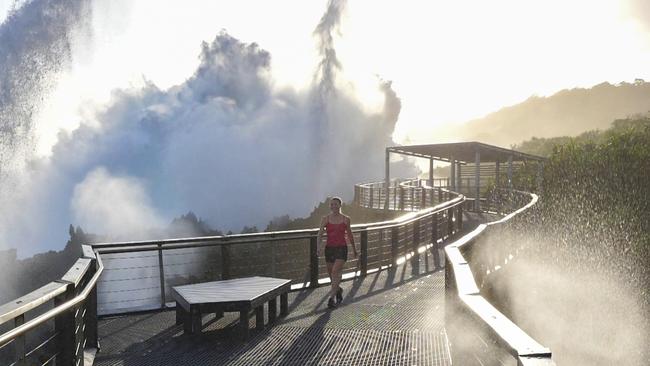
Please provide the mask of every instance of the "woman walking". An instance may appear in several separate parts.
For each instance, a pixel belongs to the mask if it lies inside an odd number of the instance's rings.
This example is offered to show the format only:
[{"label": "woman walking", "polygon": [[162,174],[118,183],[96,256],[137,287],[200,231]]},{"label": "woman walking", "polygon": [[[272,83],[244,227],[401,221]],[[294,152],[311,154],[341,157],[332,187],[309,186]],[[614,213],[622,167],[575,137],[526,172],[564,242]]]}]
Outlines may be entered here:
[{"label": "woman walking", "polygon": [[322,257],[323,251],[322,237],[324,232],[328,233],[324,252],[329,276],[331,281],[331,288],[329,294],[328,308],[332,309],[338,306],[343,300],[342,289],[340,286],[342,270],[347,258],[348,250],[347,246],[346,235],[353,249],[354,257],[357,258],[357,252],[352,231],[350,227],[350,218],[341,212],[342,200],[337,197],[330,198],[330,207],[331,213],[322,218],[318,235],[318,255]]}]

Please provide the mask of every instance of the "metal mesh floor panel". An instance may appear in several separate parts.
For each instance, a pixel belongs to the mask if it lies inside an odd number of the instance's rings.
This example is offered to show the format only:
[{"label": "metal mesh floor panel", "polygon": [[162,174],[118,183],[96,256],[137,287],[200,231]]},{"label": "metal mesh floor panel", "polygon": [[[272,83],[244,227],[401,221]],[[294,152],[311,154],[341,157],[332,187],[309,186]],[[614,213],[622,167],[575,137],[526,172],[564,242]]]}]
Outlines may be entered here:
[{"label": "metal mesh floor panel", "polygon": [[175,315],[173,311],[126,316],[102,320],[99,328],[101,350],[94,361],[99,366],[119,365],[359,365],[450,365],[450,360],[444,328],[444,272],[435,269],[430,255],[420,261],[419,271],[415,274],[409,262],[393,270],[374,273],[363,278],[342,283],[344,294],[343,305],[333,310],[327,310],[328,287],[289,293],[289,315],[261,331],[253,330],[255,319],[251,316],[251,337],[245,342],[236,341],[237,313],[226,313],[223,318],[216,320],[211,314],[204,317],[202,334],[190,336],[183,335],[182,326],[175,326]]}]

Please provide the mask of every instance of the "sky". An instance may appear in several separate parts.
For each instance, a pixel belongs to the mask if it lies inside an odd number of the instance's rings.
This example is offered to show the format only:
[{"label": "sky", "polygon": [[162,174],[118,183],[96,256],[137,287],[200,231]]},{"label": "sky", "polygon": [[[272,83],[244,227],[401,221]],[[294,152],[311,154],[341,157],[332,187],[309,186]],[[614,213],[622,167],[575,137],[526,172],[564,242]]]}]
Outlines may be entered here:
[{"label": "sky", "polygon": [[[640,78],[649,79],[650,41],[648,6],[645,1],[581,1],[424,1],[410,2],[361,0],[348,3],[336,47],[346,77],[354,86],[354,93],[369,106],[380,103],[381,96],[374,87],[377,78],[391,80],[404,105],[395,134],[396,141],[423,139],[421,133],[441,124],[463,122],[522,101],[533,95],[546,96],[565,88],[589,87],[605,81],[616,83]],[[224,3],[219,1],[187,1],[181,6],[175,1],[119,1],[93,2],[93,39],[78,46],[71,72],[62,76],[61,85],[40,117],[49,121],[54,117],[61,123],[41,123],[42,138],[38,150],[45,154],[53,142],[59,127],[74,127],[82,100],[107,101],[112,89],[140,83],[145,79],[164,89],[183,82],[196,66],[199,43],[211,39],[221,29],[246,42],[255,42],[272,54],[273,76],[277,84],[305,88],[311,80],[313,67],[317,60],[312,32],[326,5],[325,1],[241,1]]]},{"label": "sky", "polygon": [[[650,78],[650,7],[645,0],[445,1],[252,1],[54,0],[0,1],[0,54],[13,52],[26,59],[44,60],[22,93],[10,102],[15,106],[29,105],[28,111],[17,109],[23,121],[14,140],[12,163],[4,162],[4,193],[0,192],[0,249],[11,246],[29,230],[26,222],[43,222],[48,229],[29,238],[25,254],[59,246],[47,243],[46,237],[65,238],[69,222],[101,231],[105,222],[134,235],[130,217],[146,218],[146,226],[159,226],[192,209],[216,227],[236,230],[249,220],[261,226],[273,216],[289,212],[293,217],[306,214],[321,198],[359,180],[382,177],[382,161],[346,161],[360,147],[380,153],[384,145],[396,143],[433,143],[462,137],[435,134],[438,127],[477,118],[535,95],[546,96],[563,89]],[[34,15],[49,5],[70,16],[60,37],[28,47],[26,30],[49,27]],[[285,198],[278,199],[290,178],[316,188],[300,197],[305,203],[284,209]],[[288,138],[310,145],[297,154],[282,143]],[[218,157],[244,146],[249,153],[221,161]],[[213,186],[221,189],[221,199],[205,199]],[[222,172],[245,167],[244,172],[226,180]],[[249,203],[222,198],[241,194],[251,195]],[[121,218],[109,213],[118,201],[125,214]],[[25,63],[14,63],[16,74],[28,75]],[[368,125],[378,129],[372,141],[363,133]],[[265,203],[266,209],[257,212],[253,200]],[[337,75],[328,85],[327,67]],[[347,177],[331,179],[328,169]],[[277,172],[265,172],[267,165],[278,165]],[[264,182],[247,182],[259,173]],[[212,154],[213,158],[192,159],[199,154]],[[295,178],[310,174],[315,179]],[[193,180],[177,178],[182,173]],[[221,174],[209,172],[216,166]],[[253,194],[265,186],[265,193]],[[106,199],[91,202],[98,195]]]},{"label": "sky", "polygon": [[[351,89],[369,108],[381,102],[381,96],[374,87],[377,78],[391,80],[404,105],[395,133],[396,142],[429,140],[437,125],[463,122],[525,100],[532,95],[545,96],[566,88],[589,87],[605,81],[616,83],[637,78],[650,79],[647,66],[650,61],[650,7],[644,0],[560,1],[415,1],[411,2],[358,0],[347,4],[338,40],[337,51]],[[75,128],[86,103],[107,103],[112,89],[142,84],[147,79],[163,89],[184,82],[198,63],[198,49],[201,42],[212,39],[221,29],[246,42],[255,42],[272,54],[273,77],[277,86],[308,87],[317,58],[312,32],[326,5],[326,1],[241,1],[224,3],[220,1],[187,1],[181,7],[177,1],[118,1],[92,1],[92,38],[75,46],[72,69],[60,76],[59,86],[47,100],[47,107],[39,114],[39,153],[48,154],[60,128]],[[2,1],[0,11],[11,8],[13,1]]]}]

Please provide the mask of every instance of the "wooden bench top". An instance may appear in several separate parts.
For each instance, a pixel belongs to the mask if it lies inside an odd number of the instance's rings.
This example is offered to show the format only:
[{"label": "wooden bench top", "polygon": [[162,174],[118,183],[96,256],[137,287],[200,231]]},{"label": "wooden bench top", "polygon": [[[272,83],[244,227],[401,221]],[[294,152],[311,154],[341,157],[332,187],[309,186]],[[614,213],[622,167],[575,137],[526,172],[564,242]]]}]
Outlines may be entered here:
[{"label": "wooden bench top", "polygon": [[283,287],[287,287],[287,292],[290,287],[291,280],[256,276],[252,277],[210,282],[178,286],[173,287],[174,297],[179,296],[183,298],[189,305],[198,304],[233,302],[246,302],[253,301],[267,294]]}]

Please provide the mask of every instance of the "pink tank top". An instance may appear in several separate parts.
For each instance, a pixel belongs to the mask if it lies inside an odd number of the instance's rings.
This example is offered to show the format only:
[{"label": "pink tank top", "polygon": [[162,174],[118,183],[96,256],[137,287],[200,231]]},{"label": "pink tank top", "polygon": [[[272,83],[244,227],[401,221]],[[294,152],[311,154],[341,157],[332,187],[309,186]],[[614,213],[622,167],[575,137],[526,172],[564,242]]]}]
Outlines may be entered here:
[{"label": "pink tank top", "polygon": [[347,245],[345,238],[346,227],[347,227],[346,223],[344,222],[337,224],[329,223],[329,221],[326,225],[327,241],[326,245],[332,247],[342,247]]}]

